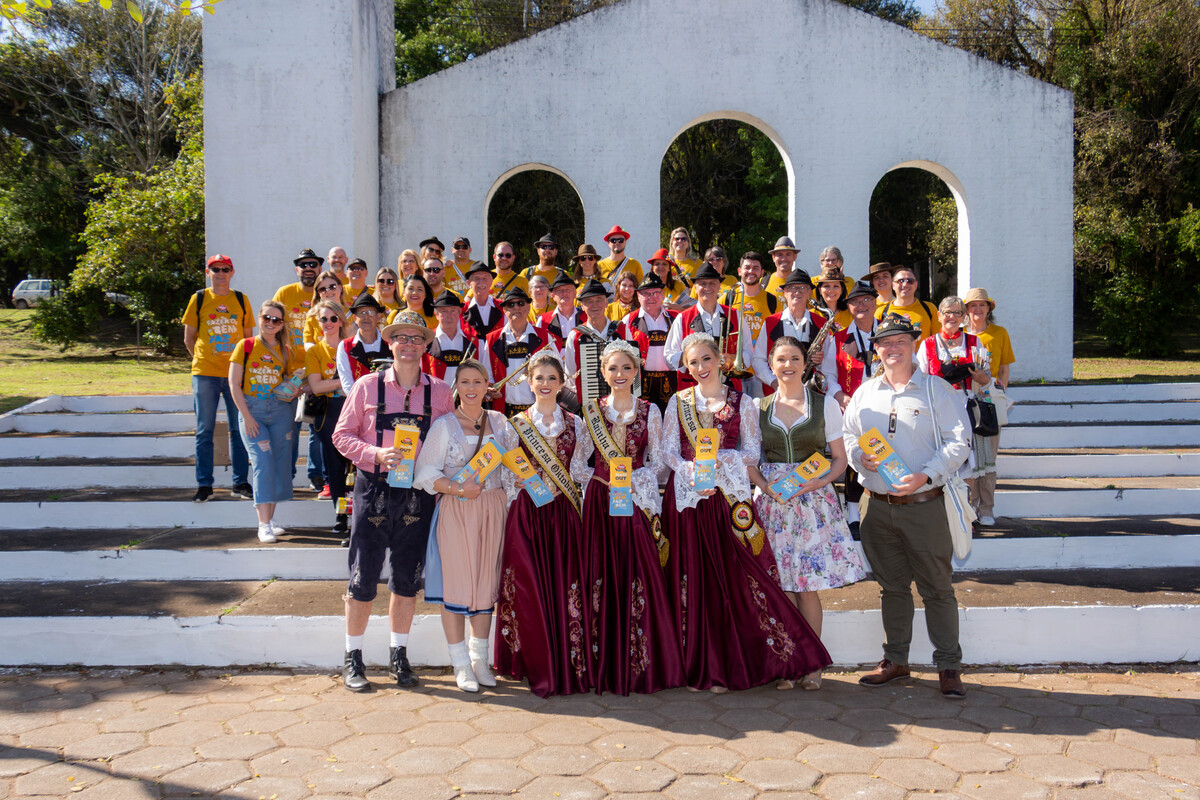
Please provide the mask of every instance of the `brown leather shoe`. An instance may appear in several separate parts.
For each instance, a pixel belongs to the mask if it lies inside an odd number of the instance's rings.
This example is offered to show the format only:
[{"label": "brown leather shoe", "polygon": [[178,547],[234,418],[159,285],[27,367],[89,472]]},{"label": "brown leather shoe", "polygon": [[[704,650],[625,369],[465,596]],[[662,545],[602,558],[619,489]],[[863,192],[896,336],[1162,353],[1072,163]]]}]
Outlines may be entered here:
[{"label": "brown leather shoe", "polygon": [[908,666],[898,665],[885,658],[881,660],[873,671],[859,678],[859,683],[866,686],[876,687],[884,685],[898,678],[906,678],[910,676],[910,670]]},{"label": "brown leather shoe", "polygon": [[940,692],[946,697],[956,699],[964,698],[966,694],[966,690],[961,680],[959,670],[948,669],[939,671]]}]

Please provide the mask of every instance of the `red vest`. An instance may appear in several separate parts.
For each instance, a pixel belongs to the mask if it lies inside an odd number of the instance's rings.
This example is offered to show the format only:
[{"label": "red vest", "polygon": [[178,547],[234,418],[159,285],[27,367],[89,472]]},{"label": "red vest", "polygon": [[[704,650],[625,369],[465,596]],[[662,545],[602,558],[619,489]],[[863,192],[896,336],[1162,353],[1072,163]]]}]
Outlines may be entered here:
[{"label": "red vest", "polygon": [[[554,336],[556,345],[561,349],[564,345],[566,337],[563,335],[560,323],[556,320],[557,312],[556,308],[542,315],[542,316],[537,324]],[[574,315],[575,323],[576,326],[587,322],[587,316],[585,312],[577,308]]]},{"label": "red vest", "polygon": [[838,372],[838,381],[844,393],[847,397],[851,396],[863,382],[864,364],[860,361],[844,352],[843,347],[847,341],[851,339],[850,330],[836,332],[834,339],[835,343]]},{"label": "red vest", "polygon": [[[428,351],[422,355],[422,372],[444,380],[447,372],[448,362],[440,356],[435,356]],[[471,350],[476,358],[478,354],[478,340],[464,330],[463,335],[463,344],[464,350]],[[463,353],[456,351],[446,353],[447,357],[454,359],[453,367],[461,363]]]},{"label": "red vest", "polygon": [[[936,344],[941,336],[940,332],[923,340],[919,346],[924,349],[927,360],[929,374],[942,377],[942,364],[937,352]],[[968,364],[973,362],[974,351],[978,346],[978,340],[976,336],[965,332],[961,335],[966,336],[965,347],[965,357],[955,358],[951,362],[957,364]],[[966,389],[970,382],[970,378],[955,385],[957,389]]]},{"label": "red vest", "polygon": [[[740,346],[740,337],[734,336],[738,331],[738,322],[737,315],[731,313],[729,307],[724,305],[719,305],[722,315],[721,327],[728,319],[729,327],[724,340],[723,352],[736,356],[735,340]],[[704,332],[703,324],[699,317],[700,306],[697,304],[690,307],[679,314],[678,323],[683,327],[684,339],[693,332]],[[678,374],[677,390],[682,390],[697,385],[687,371],[681,357],[681,369]],[[730,385],[740,392],[742,387],[740,380],[731,380]]]},{"label": "red vest", "polygon": [[[341,347],[347,356],[351,369],[353,380],[356,381],[365,376],[371,374],[373,370],[370,364],[365,364],[355,357],[352,353],[354,339],[352,337],[342,340]],[[385,347],[378,352],[378,357],[382,358],[390,354],[386,347]]]},{"label": "red vest", "polygon": [[[503,336],[506,327],[499,327],[486,336],[486,340],[493,383],[503,380],[507,375],[508,361],[506,352],[497,352],[505,350]],[[537,342],[531,345],[530,356],[548,342],[549,334],[541,325],[530,324],[526,329],[524,340],[528,342],[531,333],[536,336]],[[501,389],[501,397],[493,402],[493,408],[503,414],[504,408],[504,391]]]},{"label": "red vest", "polygon": [[[650,337],[651,333],[646,325],[642,308],[633,311],[620,322],[618,328],[618,337],[636,344],[644,361],[647,357],[651,344]],[[668,310],[664,310],[667,321],[668,331],[654,331],[661,335],[664,344],[666,335],[679,313]],[[656,343],[660,347],[663,343]]]}]

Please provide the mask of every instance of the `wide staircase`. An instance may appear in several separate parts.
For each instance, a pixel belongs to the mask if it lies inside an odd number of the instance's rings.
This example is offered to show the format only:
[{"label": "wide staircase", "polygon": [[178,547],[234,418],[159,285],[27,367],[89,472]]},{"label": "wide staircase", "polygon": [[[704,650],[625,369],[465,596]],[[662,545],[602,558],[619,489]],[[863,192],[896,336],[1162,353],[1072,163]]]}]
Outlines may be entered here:
[{"label": "wide staircase", "polygon": [[[295,500],[280,506],[276,518],[290,531],[272,546],[257,542],[251,503],[230,497],[228,467],[217,467],[217,492],[209,503],[195,505],[191,398],[186,396],[46,397],[0,419],[0,664],[189,665],[264,664],[331,667],[341,662],[346,552],[329,530],[334,517],[329,501],[316,501],[299,467]],[[969,662],[993,664],[1174,662],[1200,659],[1200,384],[1025,386],[1009,392],[1016,403],[1002,436],[995,526],[978,531],[972,555],[956,565],[964,651]],[[826,610],[824,640],[838,664],[876,661],[882,637],[876,584],[868,582],[821,594]],[[445,647],[435,607],[421,604],[409,650],[417,664],[445,664]],[[380,619],[368,631],[368,660],[386,661],[386,625]],[[913,647],[914,659],[927,657],[929,647],[918,619]],[[386,590],[374,610],[385,615]]]}]

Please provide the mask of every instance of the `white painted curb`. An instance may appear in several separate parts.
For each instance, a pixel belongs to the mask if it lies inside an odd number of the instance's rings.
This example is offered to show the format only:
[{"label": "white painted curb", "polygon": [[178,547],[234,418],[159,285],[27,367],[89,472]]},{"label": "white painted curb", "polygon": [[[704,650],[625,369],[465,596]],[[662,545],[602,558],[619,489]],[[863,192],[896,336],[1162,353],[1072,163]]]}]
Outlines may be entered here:
[{"label": "white painted curb", "polygon": [[1066,449],[1087,447],[1200,447],[1200,425],[1179,424],[1174,425],[1034,426],[1007,426],[1001,432],[1001,447],[1017,449]]},{"label": "white painted curb", "polygon": [[[7,489],[29,489],[38,490],[56,487],[121,489],[187,489],[196,487],[195,467],[191,466],[30,466],[0,467],[0,485]],[[232,468],[228,466],[214,466],[215,485],[218,489],[229,488],[232,482]],[[302,465],[293,481],[294,488],[309,488],[309,483]]]},{"label": "white painted curb", "polygon": [[1098,489],[1030,491],[1016,490],[997,492],[995,500],[995,515],[1017,518],[1101,517],[1142,516],[1171,516],[1200,514],[1200,489],[1186,488],[1167,488],[1163,489]]},{"label": "white painted curb", "polygon": [[[261,617],[232,615],[215,617],[17,617],[0,619],[0,652],[9,664],[109,666],[185,665],[192,666],[269,665],[337,670],[341,667],[344,651],[344,620],[340,617]],[[961,641],[966,662],[974,664],[1111,663],[1192,661],[1200,658],[1200,605],[1136,606],[960,608]],[[822,638],[836,665],[858,665],[877,661],[883,634],[878,610],[826,612]],[[410,661],[419,666],[447,666],[448,657],[439,618],[432,614],[416,617],[408,647]],[[364,657],[374,666],[387,664],[387,618],[377,616],[369,626]],[[932,649],[926,634],[923,610],[916,610],[911,654],[915,665],[926,664]]]},{"label": "white painted curb", "polygon": [[1200,476],[1200,453],[1123,453],[1117,454],[1049,455],[1000,455],[997,461],[997,470],[1000,478],[1027,479],[1031,478],[1096,477],[1111,477]]},{"label": "white painted curb", "polygon": [[1132,402],[1151,402],[1200,400],[1200,383],[1153,383],[1139,384],[1131,383],[1044,385],[1022,385],[1009,387],[1006,392],[1012,400],[1019,402],[1062,403]]},{"label": "white painted curb", "polygon": [[1150,422],[1183,421],[1193,422],[1200,421],[1200,403],[1192,401],[1185,402],[1111,403],[1046,404],[1017,404],[1009,411],[1009,423],[1016,425],[1055,423],[1112,422]]}]

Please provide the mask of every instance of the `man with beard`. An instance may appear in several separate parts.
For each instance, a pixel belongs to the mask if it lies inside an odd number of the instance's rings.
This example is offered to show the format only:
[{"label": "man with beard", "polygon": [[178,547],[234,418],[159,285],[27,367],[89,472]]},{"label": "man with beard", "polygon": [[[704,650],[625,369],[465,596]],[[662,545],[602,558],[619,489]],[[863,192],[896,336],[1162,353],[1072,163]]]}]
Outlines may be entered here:
[{"label": "man with beard", "polygon": [[775,265],[775,271],[769,280],[767,286],[767,292],[778,297],[782,298],[782,285],[792,270],[800,250],[794,244],[790,237],[784,236],[778,239],[773,249],[768,252]]},{"label": "man with beard", "polygon": [[625,250],[630,234],[622,229],[619,225],[616,225],[603,237],[610,249],[610,256],[597,262],[597,269],[602,278],[615,286],[620,275],[627,271],[632,272],[640,283],[644,276],[642,265],[636,260],[628,258],[625,254]]},{"label": "man with beard", "polygon": [[[694,290],[698,299],[697,304],[680,313],[673,321],[664,346],[664,356],[671,368],[677,371],[677,385],[680,390],[694,386],[695,382],[682,362],[682,345],[685,338],[693,333],[707,333],[718,343],[722,360],[722,370],[726,371],[733,366],[740,346],[745,364],[750,365],[753,351],[753,343],[750,336],[738,337],[738,320],[729,314],[729,309],[719,303],[721,277],[709,261],[704,261],[697,271],[694,280]],[[742,391],[742,380],[726,379],[738,391]]]},{"label": "man with beard", "polygon": [[[736,316],[740,308],[741,314],[740,324],[743,326],[744,334],[752,337],[751,341],[755,341],[767,317],[775,313],[779,304],[778,298],[765,291],[762,282],[763,273],[762,256],[753,250],[742,255],[738,271],[740,282],[737,286],[724,292],[722,296],[722,304],[731,309],[731,313]],[[763,397],[762,383],[757,379],[750,379],[746,382],[746,393],[756,397]]]},{"label": "man with beard", "polygon": [[338,246],[334,246],[328,252],[326,261],[330,267],[330,271],[334,273],[343,284],[343,286],[349,285],[349,277],[344,270],[348,261],[348,257],[343,247]]}]

